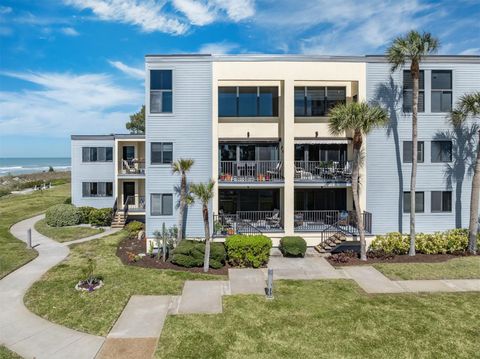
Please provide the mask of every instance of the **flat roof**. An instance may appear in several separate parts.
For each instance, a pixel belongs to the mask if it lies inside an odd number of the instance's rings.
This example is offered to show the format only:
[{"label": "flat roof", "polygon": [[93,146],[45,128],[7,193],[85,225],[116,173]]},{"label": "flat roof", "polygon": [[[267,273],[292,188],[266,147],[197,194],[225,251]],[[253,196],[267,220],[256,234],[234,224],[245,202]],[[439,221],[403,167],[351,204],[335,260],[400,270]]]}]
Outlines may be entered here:
[{"label": "flat roof", "polygon": [[125,139],[145,139],[145,135],[143,134],[111,134],[107,135],[71,135],[71,140],[106,140]]}]

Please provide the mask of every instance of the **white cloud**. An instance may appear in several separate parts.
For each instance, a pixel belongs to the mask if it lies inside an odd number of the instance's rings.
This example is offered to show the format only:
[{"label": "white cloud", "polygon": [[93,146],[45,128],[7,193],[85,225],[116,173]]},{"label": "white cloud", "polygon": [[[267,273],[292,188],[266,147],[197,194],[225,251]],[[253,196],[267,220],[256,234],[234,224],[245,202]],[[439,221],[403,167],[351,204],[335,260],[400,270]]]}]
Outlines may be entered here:
[{"label": "white cloud", "polygon": [[202,45],[199,49],[198,53],[207,54],[226,54],[236,49],[238,49],[239,46],[236,44],[224,42],[219,42],[221,43],[207,43]]},{"label": "white cloud", "polygon": [[190,20],[192,24],[201,26],[209,24],[213,22],[227,19],[238,22],[253,16],[255,13],[255,5],[253,0],[173,0],[173,4],[176,9],[183,13]]},{"label": "white cloud", "polygon": [[253,16],[255,13],[255,5],[253,0],[213,0],[212,2],[219,8],[223,10],[227,13],[228,17],[234,21],[240,21]]},{"label": "white cloud", "polygon": [[63,0],[68,4],[82,10],[89,9],[102,20],[107,21],[117,21],[138,26],[145,32],[150,32],[159,31],[176,35],[184,34],[190,26],[174,16],[166,13],[163,8],[166,3],[152,0],[139,1],[137,0]]},{"label": "white cloud", "polygon": [[87,74],[79,75],[64,73],[48,73],[4,72],[0,74],[26,81],[39,88],[19,91],[0,91],[0,133],[5,135],[21,133],[25,135],[42,134],[50,136],[61,137],[74,133],[87,133],[91,132],[100,133],[110,133],[124,130],[124,124],[128,119],[129,113],[140,107],[143,102],[143,91],[132,90],[120,87],[114,84],[110,76],[103,74]]},{"label": "white cloud", "polygon": [[206,2],[197,1],[193,0],[173,0],[173,5],[180,11],[190,20],[192,24],[201,26],[206,25],[212,23],[215,19],[216,14],[214,9]]},{"label": "white cloud", "polygon": [[78,36],[80,35],[78,31],[71,27],[64,27],[59,30],[64,34],[68,36]]},{"label": "white cloud", "polygon": [[10,7],[4,6],[0,6],[0,14],[2,15],[4,14],[8,14],[12,12],[12,8]]},{"label": "white cloud", "polygon": [[145,77],[145,73],[144,69],[136,68],[129,66],[125,64],[120,61],[114,61],[108,60],[108,61],[112,66],[131,77],[140,79],[144,79]]},{"label": "white cloud", "polygon": [[474,48],[470,48],[466,49],[461,52],[460,51],[460,55],[480,55],[480,47],[476,47]]}]

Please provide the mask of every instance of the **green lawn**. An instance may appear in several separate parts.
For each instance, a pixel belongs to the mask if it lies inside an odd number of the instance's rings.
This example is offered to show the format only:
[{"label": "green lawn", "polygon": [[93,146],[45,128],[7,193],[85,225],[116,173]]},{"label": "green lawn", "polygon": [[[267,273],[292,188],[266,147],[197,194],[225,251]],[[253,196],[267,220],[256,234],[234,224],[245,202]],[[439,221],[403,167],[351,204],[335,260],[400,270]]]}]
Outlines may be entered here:
[{"label": "green lawn", "polygon": [[[36,282],[27,293],[24,299],[26,306],[35,313],[49,320],[71,328],[97,335],[106,335],[122,311],[131,295],[180,295],[184,281],[190,279],[222,279],[218,276],[173,271],[150,269],[123,265],[115,254],[118,243],[123,239],[126,233],[122,231],[109,236],[76,245],[71,245],[72,250],[68,258],[45,274],[40,281]],[[75,284],[82,278],[81,271],[86,262],[87,254],[95,256],[97,264],[96,274],[104,278],[105,285],[98,291],[92,293],[78,292],[74,289]]]},{"label": "green lawn", "polygon": [[391,279],[396,280],[440,279],[480,279],[480,256],[464,257],[451,259],[445,262],[435,263],[388,263],[376,264],[373,266]]},{"label": "green lawn", "polygon": [[0,359],[21,359],[21,357],[15,353],[11,351],[4,346],[0,345]]},{"label": "green lawn", "polygon": [[70,194],[70,184],[65,184],[49,190],[40,191],[27,195],[9,195],[0,198],[0,278],[1,278],[37,256],[36,251],[27,249],[24,243],[11,235],[9,229],[14,223],[41,213],[54,204],[63,203]]},{"label": "green lawn", "polygon": [[157,358],[180,358],[184,359],[219,358],[237,359],[242,358],[298,358],[302,359],[327,358],[479,358],[480,348],[479,334],[480,326],[480,295],[472,293],[417,295],[413,294],[391,295],[366,295],[353,281],[343,280],[317,281],[275,281],[274,301],[267,301],[263,296],[234,296],[224,297],[224,313],[217,315],[179,315],[167,317],[156,354]]},{"label": "green lawn", "polygon": [[52,227],[47,224],[45,218],[35,224],[35,229],[40,233],[46,236],[59,242],[65,242],[83,238],[95,235],[103,232],[105,230],[101,228],[96,228],[80,226],[68,227]]}]

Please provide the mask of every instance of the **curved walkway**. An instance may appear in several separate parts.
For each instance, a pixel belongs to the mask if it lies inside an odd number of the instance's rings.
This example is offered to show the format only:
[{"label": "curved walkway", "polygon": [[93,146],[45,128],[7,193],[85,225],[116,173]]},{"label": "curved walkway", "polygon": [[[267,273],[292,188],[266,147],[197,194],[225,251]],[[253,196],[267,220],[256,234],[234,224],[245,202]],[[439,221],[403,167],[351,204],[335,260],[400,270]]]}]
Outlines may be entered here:
[{"label": "curved walkway", "polygon": [[50,322],[35,315],[24,306],[23,298],[29,287],[51,268],[66,258],[69,253],[68,245],[87,241],[106,236],[119,230],[117,229],[109,229],[99,234],[70,242],[60,243],[48,238],[35,231],[34,224],[45,216],[41,215],[19,222],[10,228],[10,232],[19,239],[26,242],[28,229],[32,228],[32,244],[39,253],[38,257],[0,280],[0,342],[23,357],[40,359],[45,358],[53,359],[58,358],[81,359],[94,357],[104,342],[104,338],[76,331]]}]

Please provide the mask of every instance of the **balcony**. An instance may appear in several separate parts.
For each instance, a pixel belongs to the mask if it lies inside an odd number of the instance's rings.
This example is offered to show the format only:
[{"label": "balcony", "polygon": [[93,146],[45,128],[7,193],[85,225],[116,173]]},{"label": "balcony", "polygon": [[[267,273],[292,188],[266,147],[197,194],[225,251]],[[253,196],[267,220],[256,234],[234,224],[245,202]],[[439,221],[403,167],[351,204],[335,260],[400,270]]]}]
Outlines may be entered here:
[{"label": "balcony", "polygon": [[[356,235],[358,234],[357,216],[354,211],[320,210],[306,210],[302,211],[294,211],[294,232],[323,232],[331,230],[333,228],[347,234]],[[363,222],[366,233],[371,233],[372,229],[372,213],[364,211],[363,214]]]},{"label": "balcony", "polygon": [[219,215],[214,215],[214,236],[223,236],[237,234],[255,234],[268,233],[283,232],[281,213],[278,209],[271,211],[238,211],[233,214],[220,213]]},{"label": "balcony", "polygon": [[352,169],[352,161],[339,162],[329,161],[295,161],[295,182],[312,182],[335,183],[351,183]]},{"label": "balcony", "polygon": [[119,170],[120,168],[119,175],[122,176],[134,176],[145,175],[145,162],[140,160],[132,159],[134,160],[121,160],[119,164]]},{"label": "balcony", "polygon": [[221,161],[219,171],[219,182],[224,183],[232,182],[241,183],[262,183],[283,182],[282,162],[271,160],[269,161]]},{"label": "balcony", "polygon": [[121,197],[123,205],[121,208],[127,213],[145,213],[145,204],[146,204],[144,195],[135,195],[127,196],[125,199],[123,195]]}]

